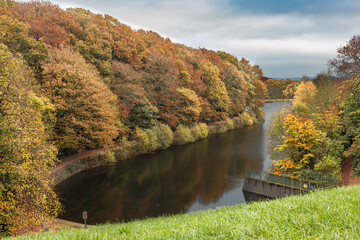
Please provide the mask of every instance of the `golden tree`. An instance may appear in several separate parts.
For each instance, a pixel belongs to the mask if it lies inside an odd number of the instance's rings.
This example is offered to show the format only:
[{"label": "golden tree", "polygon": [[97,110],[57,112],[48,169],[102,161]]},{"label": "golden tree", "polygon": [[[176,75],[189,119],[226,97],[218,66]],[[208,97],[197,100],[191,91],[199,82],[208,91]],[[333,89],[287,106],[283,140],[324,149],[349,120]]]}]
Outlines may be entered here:
[{"label": "golden tree", "polygon": [[278,160],[274,160],[274,173],[281,175],[282,174],[287,173],[295,176],[297,169],[313,169],[315,162],[315,158],[314,151],[321,141],[321,135],[320,131],[316,129],[312,121],[309,119],[306,120],[300,117],[293,114],[286,114],[283,124],[283,128],[285,129],[284,142],[279,146],[275,150],[285,153],[285,158]]},{"label": "golden tree", "polygon": [[39,107],[34,104],[34,100],[38,97],[32,92],[32,85],[31,81],[32,77],[23,61],[20,57],[15,57],[2,43],[0,46],[0,192],[0,222],[5,225],[5,233],[20,233],[25,229],[37,224],[44,220],[44,217],[56,216],[60,206],[56,196],[52,189],[53,184],[50,175],[50,169],[53,165],[56,158],[56,150],[48,141]]}]

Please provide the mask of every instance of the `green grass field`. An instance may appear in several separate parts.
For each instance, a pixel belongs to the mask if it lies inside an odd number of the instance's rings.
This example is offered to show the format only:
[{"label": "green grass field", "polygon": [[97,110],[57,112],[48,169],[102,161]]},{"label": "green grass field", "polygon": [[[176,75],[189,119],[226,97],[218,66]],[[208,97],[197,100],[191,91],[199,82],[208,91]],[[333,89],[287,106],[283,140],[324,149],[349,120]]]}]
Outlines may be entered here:
[{"label": "green grass field", "polygon": [[277,200],[240,205],[229,207],[222,207],[215,210],[210,210],[188,214],[155,218],[120,224],[109,224],[92,227],[86,230],[80,229],[66,230],[54,233],[47,233],[29,236],[23,236],[17,239],[146,239],[360,239],[360,186],[354,186],[321,191],[301,196],[294,196]]}]

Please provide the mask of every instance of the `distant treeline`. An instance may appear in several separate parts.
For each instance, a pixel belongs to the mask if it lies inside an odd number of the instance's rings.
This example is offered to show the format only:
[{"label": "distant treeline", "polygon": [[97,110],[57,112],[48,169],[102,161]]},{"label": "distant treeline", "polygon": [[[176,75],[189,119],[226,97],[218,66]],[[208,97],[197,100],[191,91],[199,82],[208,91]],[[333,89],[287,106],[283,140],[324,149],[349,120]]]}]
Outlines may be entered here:
[{"label": "distant treeline", "polygon": [[268,92],[267,98],[270,99],[292,99],[296,90],[296,88],[299,82],[288,79],[284,80],[278,79],[276,80],[271,78],[263,77],[262,80],[266,85]]}]

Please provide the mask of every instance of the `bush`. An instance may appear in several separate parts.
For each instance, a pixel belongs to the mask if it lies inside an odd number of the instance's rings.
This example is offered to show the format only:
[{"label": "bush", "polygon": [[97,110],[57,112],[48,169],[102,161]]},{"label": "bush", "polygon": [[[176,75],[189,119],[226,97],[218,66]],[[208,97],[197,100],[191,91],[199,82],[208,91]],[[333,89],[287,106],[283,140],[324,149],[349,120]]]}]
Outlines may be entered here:
[{"label": "bush", "polygon": [[148,137],[149,142],[148,149],[150,151],[156,151],[159,147],[157,136],[153,130],[151,129],[146,129],[144,130]]},{"label": "bush", "polygon": [[101,163],[108,164],[112,164],[116,162],[115,153],[112,151],[108,151],[106,152],[99,157],[101,157],[100,159]]},{"label": "bush", "polygon": [[160,124],[159,126],[155,126],[153,129],[153,130],[156,135],[158,141],[158,145],[159,149],[165,149],[169,147],[172,143],[173,142],[174,134],[169,126],[165,124]]},{"label": "bush", "polygon": [[134,147],[134,152],[139,153],[144,153],[148,151],[149,151],[150,147],[150,143],[149,138],[145,131],[140,129],[137,129],[136,139],[135,139],[137,143]]},{"label": "bush", "polygon": [[340,165],[341,159],[336,158],[332,156],[328,155],[328,156],[323,157],[321,161],[316,164],[315,163],[314,170],[330,175],[335,175],[339,173],[341,169]]},{"label": "bush", "polygon": [[198,124],[194,124],[190,129],[192,136],[194,137],[195,141],[201,139],[200,132],[200,128]]},{"label": "bush", "polygon": [[244,125],[246,126],[250,126],[254,124],[254,122],[248,111],[245,111],[243,114]]},{"label": "bush", "polygon": [[200,129],[200,135],[201,139],[206,138],[208,136],[209,132],[208,127],[206,123],[198,123],[198,125]]},{"label": "bush", "polygon": [[206,124],[204,123],[196,123],[198,124],[194,124],[190,129],[193,137],[194,137],[195,141],[201,139],[206,138],[208,135],[208,129]]},{"label": "bush", "polygon": [[260,108],[255,108],[254,111],[256,119],[256,122],[260,122],[264,121],[265,117],[265,115],[264,111]]},{"label": "bush", "polygon": [[298,177],[304,180],[313,181],[315,181],[323,185],[323,187],[327,186],[331,186],[335,184],[337,180],[337,179],[334,175],[330,175],[325,173],[314,170],[307,169],[303,169],[299,172],[298,173]]},{"label": "bush", "polygon": [[238,116],[233,118],[233,120],[235,128],[240,128],[244,126],[244,120],[243,115],[241,115],[239,114]]},{"label": "bush", "polygon": [[222,123],[221,123],[214,125],[209,126],[209,134],[225,133],[229,130],[227,128],[225,122],[224,122]]},{"label": "bush", "polygon": [[217,124],[216,133],[226,133],[228,130],[227,126],[225,122],[222,123],[221,122],[218,126]]},{"label": "bush", "polygon": [[190,129],[188,129],[190,128],[181,124],[177,127],[177,128],[175,132],[174,131],[174,136],[173,143],[176,145],[182,145],[188,143],[196,141],[192,134]]},{"label": "bush", "polygon": [[233,130],[235,127],[234,121],[232,119],[228,118],[226,118],[225,121],[225,125],[228,131],[229,130]]},{"label": "bush", "polygon": [[121,146],[113,152],[115,152],[115,158],[118,160],[120,160],[128,158],[132,156],[133,156],[134,152],[132,150],[133,145],[134,145],[134,141],[132,145],[128,140],[124,139],[123,141],[122,139]]}]

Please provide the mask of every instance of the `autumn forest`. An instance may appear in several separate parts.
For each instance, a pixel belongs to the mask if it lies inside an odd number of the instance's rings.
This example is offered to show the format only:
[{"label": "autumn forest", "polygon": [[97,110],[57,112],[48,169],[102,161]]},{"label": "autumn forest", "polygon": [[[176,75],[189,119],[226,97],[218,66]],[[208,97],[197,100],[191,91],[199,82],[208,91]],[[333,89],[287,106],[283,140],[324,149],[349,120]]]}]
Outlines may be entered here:
[{"label": "autumn forest", "polygon": [[[60,157],[95,149],[110,149],[130,141],[139,141],[142,147],[139,151],[149,152],[198,140],[208,135],[207,125],[219,122],[227,123],[228,128],[261,122],[263,118],[262,107],[266,98],[281,99],[294,99],[293,106],[283,110],[276,115],[269,133],[275,167],[274,173],[306,177],[339,174],[341,163],[344,159],[350,159],[356,165],[360,155],[360,104],[359,55],[360,37],[356,36],[338,51],[338,57],[329,61],[330,73],[321,73],[313,80],[305,78],[299,82],[288,80],[274,80],[263,76],[262,69],[243,58],[239,59],[229,53],[204,49],[197,49],[173,42],[152,31],[134,30],[108,15],[95,14],[87,10],[76,8],[63,9],[49,2],[18,3],[11,1],[0,1],[0,222],[3,234],[19,234],[27,231],[30,226],[38,224],[46,217],[55,217],[62,208],[54,191],[50,171]],[[355,61],[351,58],[353,51],[358,51]]]}]

